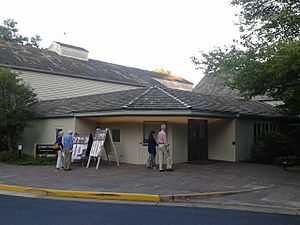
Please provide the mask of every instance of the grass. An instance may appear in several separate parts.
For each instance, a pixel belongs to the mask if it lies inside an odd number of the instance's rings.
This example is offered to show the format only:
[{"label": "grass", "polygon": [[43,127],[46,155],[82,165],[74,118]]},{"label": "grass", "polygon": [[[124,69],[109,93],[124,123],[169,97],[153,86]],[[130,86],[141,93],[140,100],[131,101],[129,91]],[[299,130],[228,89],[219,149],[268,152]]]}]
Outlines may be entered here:
[{"label": "grass", "polygon": [[56,162],[56,157],[37,157],[35,160],[32,155],[24,154],[21,155],[21,157],[19,157],[18,152],[1,151],[0,154],[0,162],[17,165],[54,165]]}]

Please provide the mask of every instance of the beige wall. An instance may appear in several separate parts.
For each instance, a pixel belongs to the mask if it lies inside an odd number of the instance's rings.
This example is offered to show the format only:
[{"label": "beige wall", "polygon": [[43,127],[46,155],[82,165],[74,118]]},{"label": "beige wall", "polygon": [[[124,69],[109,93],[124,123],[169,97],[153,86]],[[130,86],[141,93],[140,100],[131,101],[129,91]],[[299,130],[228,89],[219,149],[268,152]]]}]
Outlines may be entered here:
[{"label": "beige wall", "polygon": [[253,126],[254,122],[253,120],[241,119],[236,119],[235,126],[236,124],[236,161],[244,161],[249,159],[250,157],[251,150],[253,143]]},{"label": "beige wall", "polygon": [[[136,86],[126,85],[114,83],[98,81],[86,79],[64,76],[42,73],[28,71],[24,71],[16,70],[16,72],[20,72],[20,76],[24,82],[30,85],[34,90],[40,100],[58,99],[62,98],[75,97],[86,95],[95,94],[105,93],[115,91],[127,90],[139,88]],[[66,88],[66,83],[67,85],[68,88]]]},{"label": "beige wall", "polygon": [[235,141],[235,121],[232,119],[223,119],[219,120],[213,121],[208,124],[208,158],[211,159],[216,160],[235,161],[235,147],[236,146],[231,143]]},{"label": "beige wall", "polygon": [[119,161],[124,162],[136,164],[145,164],[147,160],[148,156],[148,150],[147,145],[143,144],[143,121],[166,121],[168,126],[168,139],[170,144],[170,148],[173,158],[173,163],[187,162],[187,138],[186,123],[185,125],[186,119],[182,118],[178,119],[172,118],[173,119],[161,117],[157,118],[153,117],[137,117],[135,118],[127,118],[119,119],[107,118],[101,118],[95,119],[94,124],[102,129],[109,128],[110,130],[115,129],[120,129],[120,143],[115,143],[119,160]]},{"label": "beige wall", "polygon": [[187,162],[188,160],[188,152],[187,133],[187,124],[175,123],[173,124],[172,125],[172,141],[173,157],[173,161],[174,163],[178,163]]},{"label": "beige wall", "polygon": [[[179,163],[188,161],[187,124],[187,118],[153,117],[130,117],[100,118],[93,119],[70,118],[52,119],[42,119],[33,121],[33,127],[26,129],[23,140],[24,150],[31,153],[33,148],[33,143],[48,144],[54,143],[55,139],[55,129],[62,129],[66,132],[70,129],[81,134],[85,134],[94,133],[97,126],[103,129],[107,128],[111,129],[120,129],[120,143],[115,143],[119,161],[136,164],[145,164],[148,156],[147,146],[143,144],[143,121],[166,121],[168,125],[168,137],[173,158],[173,163]],[[250,145],[248,141],[253,139],[248,137],[250,134],[250,121],[242,120],[237,121],[229,119],[216,119],[208,121],[208,155],[209,159],[232,161],[238,160],[242,160],[247,156]],[[237,136],[235,136],[235,127],[237,130]],[[236,140],[236,145],[231,144]],[[238,153],[235,155],[235,150]]]},{"label": "beige wall", "polygon": [[143,151],[143,149],[140,149],[140,144],[142,141],[142,136],[143,132],[141,124],[131,123],[101,123],[101,122],[97,125],[102,129],[109,128],[110,130],[115,129],[120,129],[120,142],[115,142],[116,150],[117,150],[118,158],[120,162],[124,162],[136,164],[139,164],[141,155],[140,151]]},{"label": "beige wall", "polygon": [[56,129],[62,129],[65,133],[69,130],[74,130],[74,119],[72,118],[59,118],[57,119],[43,119],[35,120],[32,122],[32,126],[26,129],[24,133],[23,137],[21,141],[23,145],[24,152],[31,154],[32,154],[33,150],[33,147],[34,143],[39,144],[51,144],[55,142],[56,134]]},{"label": "beige wall", "polygon": [[93,122],[89,120],[85,119],[78,118],[74,118],[75,122],[74,132],[76,132],[80,134],[90,134],[90,133],[94,134],[96,129],[96,124]]}]

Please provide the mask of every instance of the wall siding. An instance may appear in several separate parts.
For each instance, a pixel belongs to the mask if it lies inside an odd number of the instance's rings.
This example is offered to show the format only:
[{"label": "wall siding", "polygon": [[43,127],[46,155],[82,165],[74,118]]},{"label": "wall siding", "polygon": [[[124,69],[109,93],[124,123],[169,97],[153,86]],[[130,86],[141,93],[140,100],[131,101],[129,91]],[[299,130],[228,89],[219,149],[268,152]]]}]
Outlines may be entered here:
[{"label": "wall siding", "polygon": [[172,124],[173,138],[172,142],[173,142],[171,150],[173,150],[172,154],[173,156],[173,161],[174,163],[178,163],[187,162],[188,160],[188,147],[187,128],[187,124]]},{"label": "wall siding", "polygon": [[235,140],[235,120],[223,119],[208,124],[208,157],[209,159],[218,160],[231,161],[235,161],[235,146],[232,142],[236,141]]},{"label": "wall siding", "polygon": [[38,144],[54,144],[56,136],[55,137],[56,133],[55,134],[56,129],[62,129],[66,134],[68,130],[73,130],[74,132],[74,119],[72,118],[60,118],[56,119],[42,119],[34,120],[31,127],[25,129],[21,142],[23,145],[24,152],[31,154],[33,153],[33,146],[35,143]]},{"label": "wall siding", "polygon": [[250,159],[251,149],[253,145],[254,137],[253,132],[254,122],[253,120],[241,119],[236,119],[236,161],[244,161]]},{"label": "wall siding", "polygon": [[126,85],[106,82],[96,81],[85,79],[76,78],[64,76],[42,73],[27,71],[15,71],[20,72],[20,76],[26,84],[30,84],[30,85],[34,90],[37,94],[39,100],[47,100],[74,97],[93,94],[97,94],[125,90],[129,90],[139,88],[136,86]]}]

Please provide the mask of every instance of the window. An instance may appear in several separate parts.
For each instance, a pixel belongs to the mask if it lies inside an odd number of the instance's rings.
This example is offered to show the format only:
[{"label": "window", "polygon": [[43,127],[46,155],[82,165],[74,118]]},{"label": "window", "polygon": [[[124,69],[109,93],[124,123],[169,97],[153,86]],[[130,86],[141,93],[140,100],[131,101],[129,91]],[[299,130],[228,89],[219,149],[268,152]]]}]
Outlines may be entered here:
[{"label": "window", "polygon": [[253,125],[253,134],[254,141],[258,141],[259,136],[265,133],[271,133],[276,132],[277,128],[275,123],[269,122],[255,122]]},{"label": "window", "polygon": [[154,130],[156,134],[157,136],[157,134],[160,130],[162,124],[166,124],[167,126],[167,123],[162,121],[146,121],[144,122],[143,135],[143,142],[146,143],[147,143],[148,137],[152,129],[153,130]]},{"label": "window", "polygon": [[112,129],[112,138],[114,142],[120,142],[120,129]]},{"label": "window", "polygon": [[258,124],[254,123],[254,130],[253,128],[254,134],[253,132],[254,136],[254,141],[258,140],[257,139],[257,125]]},{"label": "window", "polygon": [[58,134],[59,132],[63,130],[62,129],[56,128],[56,133],[55,136],[57,140]]}]

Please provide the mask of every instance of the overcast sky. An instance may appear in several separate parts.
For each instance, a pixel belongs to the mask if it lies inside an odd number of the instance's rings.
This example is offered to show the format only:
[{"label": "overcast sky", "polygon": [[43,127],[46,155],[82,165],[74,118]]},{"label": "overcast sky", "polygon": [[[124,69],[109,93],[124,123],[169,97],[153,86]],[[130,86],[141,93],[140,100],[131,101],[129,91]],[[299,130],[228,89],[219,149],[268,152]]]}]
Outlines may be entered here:
[{"label": "overcast sky", "polygon": [[229,0],[84,0],[12,0],[2,1],[0,19],[1,23],[6,19],[13,19],[18,22],[19,33],[30,37],[38,33],[42,38],[41,47],[46,48],[54,41],[58,41],[82,47],[89,50],[89,57],[94,59],[143,69],[152,70],[161,68],[171,70],[174,75],[181,76],[195,84],[199,82],[203,76],[202,72],[196,69],[189,57],[198,54],[199,50],[208,51],[215,47],[231,43],[232,39],[238,38],[238,28],[234,26],[236,9],[229,5]]}]

